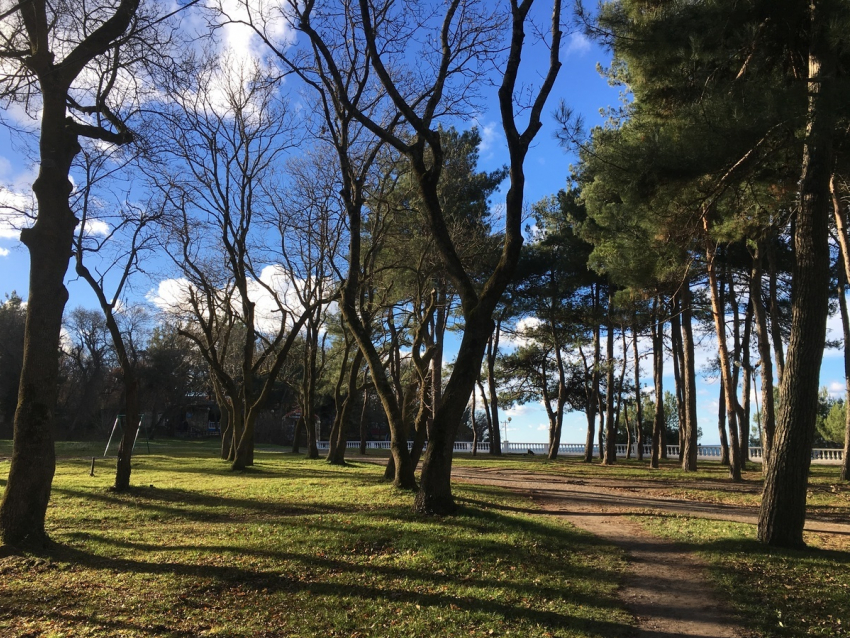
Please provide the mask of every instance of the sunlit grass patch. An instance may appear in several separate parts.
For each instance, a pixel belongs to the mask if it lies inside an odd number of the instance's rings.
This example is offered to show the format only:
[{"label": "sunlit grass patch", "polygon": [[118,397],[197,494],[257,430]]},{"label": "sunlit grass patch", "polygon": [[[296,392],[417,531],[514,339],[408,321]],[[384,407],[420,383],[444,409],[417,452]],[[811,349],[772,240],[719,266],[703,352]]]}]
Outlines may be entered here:
[{"label": "sunlit grass patch", "polygon": [[358,462],[343,469],[279,453],[258,453],[255,466],[242,475],[230,472],[224,462],[195,455],[139,454],[134,461],[134,489],[125,495],[110,492],[112,463],[98,460],[94,477],[89,477],[90,459],[66,459],[58,464],[47,528],[57,547],[43,555],[13,556],[0,560],[0,635],[131,636],[465,636],[476,635],[555,636],[625,636],[633,621],[616,599],[616,587],[624,565],[620,552],[562,523],[528,512],[529,502],[492,488],[456,485],[460,514],[442,519],[422,518],[411,513],[412,494],[394,490],[381,481],[382,468]]}]

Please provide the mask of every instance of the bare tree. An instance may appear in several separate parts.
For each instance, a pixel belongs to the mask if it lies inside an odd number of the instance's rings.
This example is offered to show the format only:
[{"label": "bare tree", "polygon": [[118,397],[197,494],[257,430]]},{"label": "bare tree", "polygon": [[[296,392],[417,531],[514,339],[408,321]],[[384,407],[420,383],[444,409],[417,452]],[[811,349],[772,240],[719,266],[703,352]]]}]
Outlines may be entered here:
[{"label": "bare tree", "polygon": [[284,152],[298,142],[286,103],[277,97],[278,87],[257,64],[237,64],[228,60],[208,59],[201,64],[191,87],[174,86],[170,94],[176,105],[164,114],[163,134],[168,142],[163,172],[153,176],[162,196],[162,207],[173,220],[167,251],[182,276],[177,285],[180,290],[168,308],[180,321],[180,332],[194,342],[209,366],[215,395],[229,419],[222,452],[237,471],[253,463],[253,424],[304,324],[325,300],[305,295],[303,285],[310,274],[289,269],[301,262],[278,263],[280,241],[272,251],[270,237],[280,230],[271,195],[277,183],[276,169]]},{"label": "bare tree", "polygon": [[[140,272],[142,262],[156,246],[156,225],[161,211],[152,211],[125,201],[110,202],[97,194],[115,186],[115,182],[110,178],[128,164],[111,154],[84,149],[81,158],[84,181],[74,200],[74,208],[81,217],[74,243],[75,267],[77,273],[91,288],[103,313],[121,371],[124,388],[124,425],[118,451],[114,489],[118,491],[128,490],[130,483],[132,451],[140,421],[138,365],[139,351],[133,339],[133,322],[124,320],[133,316],[122,301],[130,285],[131,277]],[[95,224],[101,224],[105,231],[102,235],[86,232]],[[116,214],[110,214],[106,207],[117,208]],[[95,259],[99,260],[94,266],[90,262]]]}]

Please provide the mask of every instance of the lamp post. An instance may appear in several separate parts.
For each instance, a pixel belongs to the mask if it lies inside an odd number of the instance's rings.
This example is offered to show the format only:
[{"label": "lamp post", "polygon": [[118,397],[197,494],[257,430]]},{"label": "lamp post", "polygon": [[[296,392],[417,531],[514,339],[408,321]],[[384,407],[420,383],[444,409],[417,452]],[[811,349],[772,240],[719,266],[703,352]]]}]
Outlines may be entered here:
[{"label": "lamp post", "polygon": [[511,417],[509,417],[503,422],[504,430],[504,434],[502,442],[502,448],[503,453],[507,453],[508,449],[507,428],[508,423],[511,422]]}]

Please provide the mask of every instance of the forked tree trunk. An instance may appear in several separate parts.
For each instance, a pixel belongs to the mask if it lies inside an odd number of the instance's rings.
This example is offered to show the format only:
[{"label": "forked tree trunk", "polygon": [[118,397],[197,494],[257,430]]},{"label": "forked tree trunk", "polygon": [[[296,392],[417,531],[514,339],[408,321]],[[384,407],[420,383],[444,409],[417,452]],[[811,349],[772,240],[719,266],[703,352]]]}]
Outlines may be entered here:
[{"label": "forked tree trunk", "polygon": [[474,317],[468,322],[461,341],[453,372],[442,398],[440,408],[434,418],[434,425],[424,457],[419,490],[416,496],[414,507],[417,512],[442,515],[453,513],[456,509],[451,490],[451,473],[453,446],[459,425],[480,369],[488,339],[494,328],[492,317],[493,308],[482,308],[485,315]]},{"label": "forked tree trunk", "polygon": [[332,447],[326,459],[331,465],[345,465],[345,458],[347,443],[346,437],[347,427],[356,402],[357,390],[357,381],[363,361],[362,354],[356,347],[347,375],[347,392],[335,421],[335,432],[331,432]]},{"label": "forked tree trunk", "polygon": [[807,487],[817,412],[820,371],[825,340],[828,309],[829,263],[828,229],[829,181],[833,165],[833,139],[835,119],[833,88],[835,68],[835,56],[828,33],[829,15],[819,0],[811,2],[811,28],[809,58],[809,91],[807,125],[803,156],[799,203],[794,236],[795,256],[792,302],[792,328],[780,392],[783,405],[777,422],[775,443],[766,477],[759,517],[758,540],[773,546],[798,547],[803,545]]}]

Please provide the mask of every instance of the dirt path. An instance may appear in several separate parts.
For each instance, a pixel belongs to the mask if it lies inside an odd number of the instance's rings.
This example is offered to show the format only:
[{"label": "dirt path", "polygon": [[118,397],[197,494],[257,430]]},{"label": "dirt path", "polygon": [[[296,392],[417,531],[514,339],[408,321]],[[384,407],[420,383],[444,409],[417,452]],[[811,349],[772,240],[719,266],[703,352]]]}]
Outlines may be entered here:
[{"label": "dirt path", "polygon": [[[461,482],[501,486],[527,494],[545,511],[565,518],[578,527],[612,542],[625,550],[630,560],[630,568],[619,595],[638,621],[637,637],[656,638],[678,636],[710,638],[733,638],[745,635],[735,616],[716,599],[713,589],[706,580],[703,567],[692,554],[673,543],[657,538],[625,516],[649,509],[693,514],[689,507],[697,504],[669,499],[644,498],[637,492],[625,491],[597,484],[591,480],[576,480],[495,469],[455,468],[452,477]],[[700,512],[711,517],[750,516],[749,512],[731,512],[722,506],[708,506]]]}]

